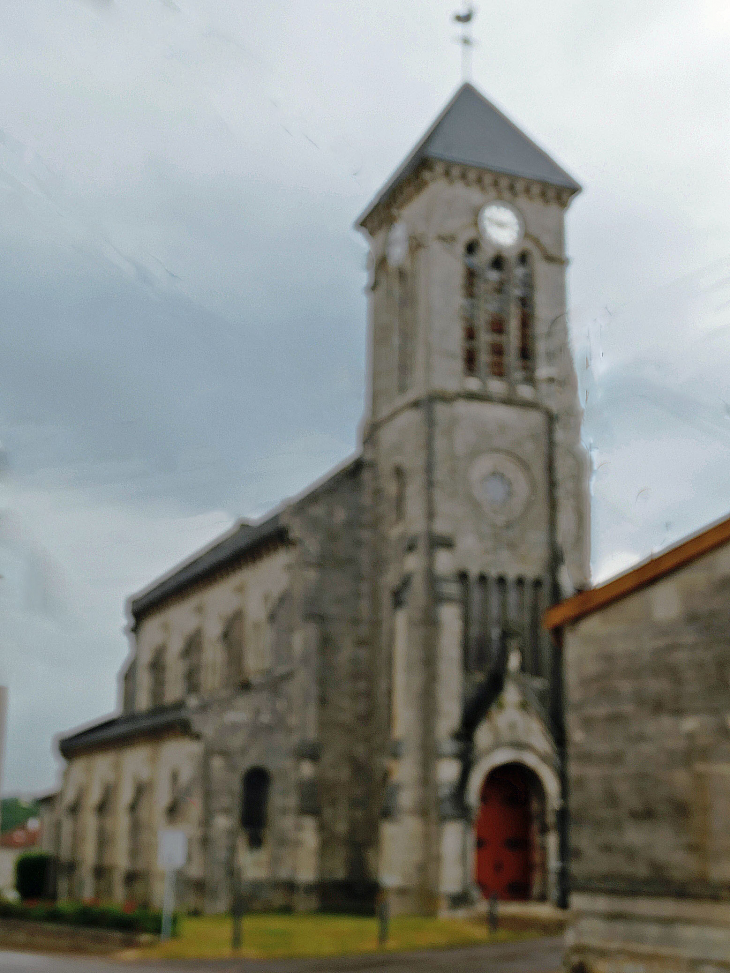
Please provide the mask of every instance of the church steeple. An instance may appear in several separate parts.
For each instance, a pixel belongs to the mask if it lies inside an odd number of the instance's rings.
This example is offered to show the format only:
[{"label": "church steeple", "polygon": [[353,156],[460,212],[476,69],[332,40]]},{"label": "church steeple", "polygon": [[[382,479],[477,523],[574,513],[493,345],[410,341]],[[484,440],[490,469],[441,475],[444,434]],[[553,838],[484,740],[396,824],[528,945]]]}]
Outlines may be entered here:
[{"label": "church steeple", "polygon": [[[510,643],[524,685],[545,688],[556,671],[552,645],[540,626],[540,617],[555,593],[561,560],[574,585],[584,585],[588,574],[588,505],[578,397],[566,321],[564,216],[580,185],[469,83],[465,84],[359,219],[370,245],[369,331],[371,404],[363,430],[363,457],[375,506],[372,554],[374,603],[379,606],[377,672],[388,676],[377,705],[383,753],[387,753],[388,798],[381,828],[381,874],[393,882],[402,909],[423,908],[462,890],[449,863],[472,843],[463,787],[468,774],[477,799],[486,775],[485,765],[460,766],[458,755],[481,747],[472,716],[501,684]],[[408,847],[419,848],[419,863],[404,859]],[[474,871],[470,862],[462,880],[470,884]],[[514,895],[529,894],[528,886],[514,886]]]},{"label": "church steeple", "polygon": [[414,149],[359,217],[357,225],[366,228],[372,213],[388,202],[394,190],[428,160],[438,161],[473,167],[494,173],[522,178],[563,189],[569,197],[579,192],[581,187],[570,175],[469,82],[462,85]]}]

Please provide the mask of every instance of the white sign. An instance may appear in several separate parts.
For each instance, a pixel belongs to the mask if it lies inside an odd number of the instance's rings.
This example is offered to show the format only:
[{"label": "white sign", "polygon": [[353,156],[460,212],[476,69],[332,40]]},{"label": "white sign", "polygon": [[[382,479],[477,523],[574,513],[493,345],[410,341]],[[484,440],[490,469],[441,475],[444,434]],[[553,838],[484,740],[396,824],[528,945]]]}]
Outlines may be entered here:
[{"label": "white sign", "polygon": [[174,871],[184,866],[187,860],[187,835],[182,829],[164,828],[158,830],[158,867],[166,871]]}]

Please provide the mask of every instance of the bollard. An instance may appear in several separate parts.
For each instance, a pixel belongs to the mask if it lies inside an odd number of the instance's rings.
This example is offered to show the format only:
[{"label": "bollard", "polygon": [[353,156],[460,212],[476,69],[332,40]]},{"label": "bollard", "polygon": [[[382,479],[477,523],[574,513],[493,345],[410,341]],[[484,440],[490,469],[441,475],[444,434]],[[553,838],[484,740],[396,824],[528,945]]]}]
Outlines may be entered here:
[{"label": "bollard", "polygon": [[388,894],[386,889],[381,888],[378,894],[377,903],[378,931],[378,943],[381,948],[387,943],[389,934],[390,910],[390,903]]},{"label": "bollard", "polygon": [[498,928],[498,898],[496,893],[492,893],[489,899],[487,916],[490,935],[496,933]]},{"label": "bollard", "polygon": [[232,900],[232,925],[231,948],[233,952],[240,951],[242,943],[242,927],[243,905],[243,897],[240,885],[237,881],[234,886]]}]

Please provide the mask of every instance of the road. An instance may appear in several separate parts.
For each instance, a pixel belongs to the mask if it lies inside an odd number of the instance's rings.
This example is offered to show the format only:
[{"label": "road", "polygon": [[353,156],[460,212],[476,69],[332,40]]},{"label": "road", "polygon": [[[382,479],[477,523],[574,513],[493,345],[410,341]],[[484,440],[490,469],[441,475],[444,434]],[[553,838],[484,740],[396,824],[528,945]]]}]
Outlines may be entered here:
[{"label": "road", "polygon": [[449,973],[457,969],[459,973],[556,973],[560,970],[563,947],[562,936],[520,942],[443,950],[429,950],[400,954],[369,955],[322,960],[253,961],[249,960],[127,962],[121,963],[85,957],[57,956],[15,952],[0,952],[0,973],[244,973],[376,973],[380,969],[390,973]]}]

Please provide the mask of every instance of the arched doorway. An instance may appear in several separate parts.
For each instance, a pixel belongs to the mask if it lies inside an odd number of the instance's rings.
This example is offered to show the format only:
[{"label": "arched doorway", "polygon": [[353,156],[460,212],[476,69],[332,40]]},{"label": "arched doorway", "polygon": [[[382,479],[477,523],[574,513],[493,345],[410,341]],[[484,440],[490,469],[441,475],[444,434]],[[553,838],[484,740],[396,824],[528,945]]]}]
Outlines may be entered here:
[{"label": "arched doorway", "polygon": [[485,897],[496,894],[499,899],[521,901],[545,897],[545,864],[544,841],[545,800],[542,786],[536,774],[524,765],[514,762],[495,767],[485,779],[480,792],[480,804],[476,822],[476,881]]}]

